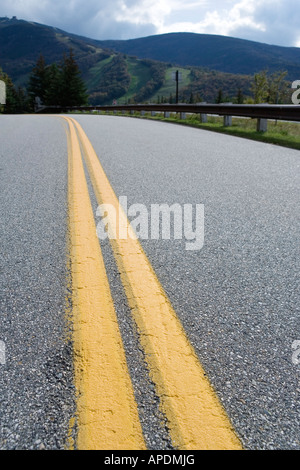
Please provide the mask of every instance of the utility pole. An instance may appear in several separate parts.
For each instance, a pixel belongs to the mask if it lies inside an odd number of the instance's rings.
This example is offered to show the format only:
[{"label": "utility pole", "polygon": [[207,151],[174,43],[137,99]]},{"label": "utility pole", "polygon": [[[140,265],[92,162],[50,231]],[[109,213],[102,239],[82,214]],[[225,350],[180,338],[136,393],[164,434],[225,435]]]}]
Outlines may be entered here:
[{"label": "utility pole", "polygon": [[182,79],[182,73],[177,70],[176,72],[172,72],[172,79],[175,80],[176,84],[176,104],[178,104],[179,98],[179,83]]}]

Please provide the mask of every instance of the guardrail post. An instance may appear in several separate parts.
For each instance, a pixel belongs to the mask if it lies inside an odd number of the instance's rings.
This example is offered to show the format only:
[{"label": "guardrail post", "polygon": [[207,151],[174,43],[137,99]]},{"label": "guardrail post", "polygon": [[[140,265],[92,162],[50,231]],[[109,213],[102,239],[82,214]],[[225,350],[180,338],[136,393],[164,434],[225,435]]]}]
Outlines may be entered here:
[{"label": "guardrail post", "polygon": [[224,125],[225,127],[229,127],[232,126],[232,116],[226,115],[224,117]]},{"label": "guardrail post", "polygon": [[140,113],[141,116],[144,116],[145,115],[145,111],[143,110],[141,110]]},{"label": "guardrail post", "polygon": [[207,114],[201,113],[200,114],[200,119],[201,123],[207,123],[208,121]]},{"label": "guardrail post", "polygon": [[156,111],[151,111],[151,116],[156,116]]},{"label": "guardrail post", "polygon": [[181,120],[185,120],[186,118],[186,113],[184,112],[180,112],[180,118]]},{"label": "guardrail post", "polygon": [[164,118],[170,118],[170,112],[166,111],[164,113]]},{"label": "guardrail post", "polygon": [[257,132],[266,132],[267,130],[267,119],[262,118],[258,118],[257,121]]}]

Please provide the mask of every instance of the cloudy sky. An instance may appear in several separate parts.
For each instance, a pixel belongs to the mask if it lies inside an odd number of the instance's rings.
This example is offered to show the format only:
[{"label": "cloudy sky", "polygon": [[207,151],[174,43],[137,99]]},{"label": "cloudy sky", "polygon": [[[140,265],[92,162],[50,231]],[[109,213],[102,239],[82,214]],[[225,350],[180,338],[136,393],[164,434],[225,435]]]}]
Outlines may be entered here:
[{"label": "cloudy sky", "polygon": [[225,35],[278,45],[300,47],[299,4],[299,0],[62,0],[0,0],[0,16],[16,16],[20,19],[25,19],[57,27],[69,32],[97,39],[127,39],[171,32],[190,32]]}]

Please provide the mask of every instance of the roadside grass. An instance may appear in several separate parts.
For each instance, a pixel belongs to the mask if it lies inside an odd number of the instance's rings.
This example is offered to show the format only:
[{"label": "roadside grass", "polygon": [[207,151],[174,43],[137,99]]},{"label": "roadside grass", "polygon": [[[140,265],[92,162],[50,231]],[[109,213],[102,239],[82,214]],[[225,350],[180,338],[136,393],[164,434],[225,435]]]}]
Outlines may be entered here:
[{"label": "roadside grass", "polygon": [[295,149],[300,150],[300,122],[293,122],[268,120],[268,128],[267,132],[259,132],[256,130],[257,120],[249,118],[232,118],[232,126],[224,126],[223,117],[215,116],[208,116],[208,123],[201,123],[199,115],[187,115],[185,120],[181,119],[179,113],[171,114],[169,118],[165,118],[163,114],[155,114],[157,115],[152,117],[150,113],[146,113],[145,116],[134,115],[138,117],[180,124],[203,129],[258,141]]},{"label": "roadside grass", "polygon": [[232,118],[232,126],[224,126],[223,117],[217,116],[212,116],[208,115],[208,123],[201,123],[199,115],[187,115],[185,119],[180,119],[180,113],[171,113],[170,118],[165,118],[163,113],[157,113],[154,117],[150,113],[146,113],[142,116],[138,111],[133,114],[116,112],[111,114],[122,116],[128,116],[141,119],[159,120],[159,121],[183,125],[215,132],[223,133],[234,136],[272,144],[290,148],[300,150],[300,122],[293,122],[268,120],[268,128],[267,132],[257,132],[256,128],[257,120],[249,118]]}]

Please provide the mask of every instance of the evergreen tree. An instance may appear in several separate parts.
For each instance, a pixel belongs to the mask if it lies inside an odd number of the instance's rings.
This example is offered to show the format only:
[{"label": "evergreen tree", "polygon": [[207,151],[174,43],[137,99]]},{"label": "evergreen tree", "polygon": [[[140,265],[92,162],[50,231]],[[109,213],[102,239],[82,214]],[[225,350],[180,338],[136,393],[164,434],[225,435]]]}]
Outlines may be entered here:
[{"label": "evergreen tree", "polygon": [[39,97],[42,103],[45,104],[45,100],[46,92],[48,86],[47,67],[43,55],[41,54],[37,61],[36,65],[33,69],[30,75],[27,90],[31,100],[33,106],[36,97]]},{"label": "evergreen tree", "polygon": [[237,104],[243,104],[244,100],[244,98],[243,93],[241,89],[239,89],[237,95],[236,100]]},{"label": "evergreen tree", "polygon": [[60,65],[55,64],[46,65],[43,55],[40,56],[30,76],[27,90],[31,100],[32,109],[34,106],[35,98],[39,97],[43,105],[50,106],[78,106],[87,104],[88,97],[85,85],[80,75],[80,71],[74,57],[73,51],[71,49],[69,55],[65,54]]},{"label": "evergreen tree", "polygon": [[221,89],[219,89],[218,94],[216,99],[216,103],[219,104],[223,102],[224,102],[223,90]]},{"label": "evergreen tree", "polygon": [[88,100],[87,90],[83,81],[80,75],[80,71],[74,57],[73,51],[71,49],[69,55],[64,55],[63,61],[61,67],[59,84],[58,95],[58,101],[61,106],[78,106],[87,104]]},{"label": "evergreen tree", "polygon": [[29,112],[31,111],[30,104],[28,97],[25,90],[21,87],[17,87],[19,88],[15,89],[14,96],[15,103],[14,108],[14,113],[18,113],[19,114]]},{"label": "evergreen tree", "polygon": [[6,85],[6,105],[2,106],[0,111],[9,114],[21,113],[29,111],[28,99],[23,89],[20,87],[16,89],[11,79],[7,74],[2,71],[0,66],[0,80],[4,81]]},{"label": "evergreen tree", "polygon": [[61,72],[58,66],[54,63],[47,67],[47,81],[46,79],[47,86],[45,92],[45,105],[54,106],[59,104],[60,94]]}]

